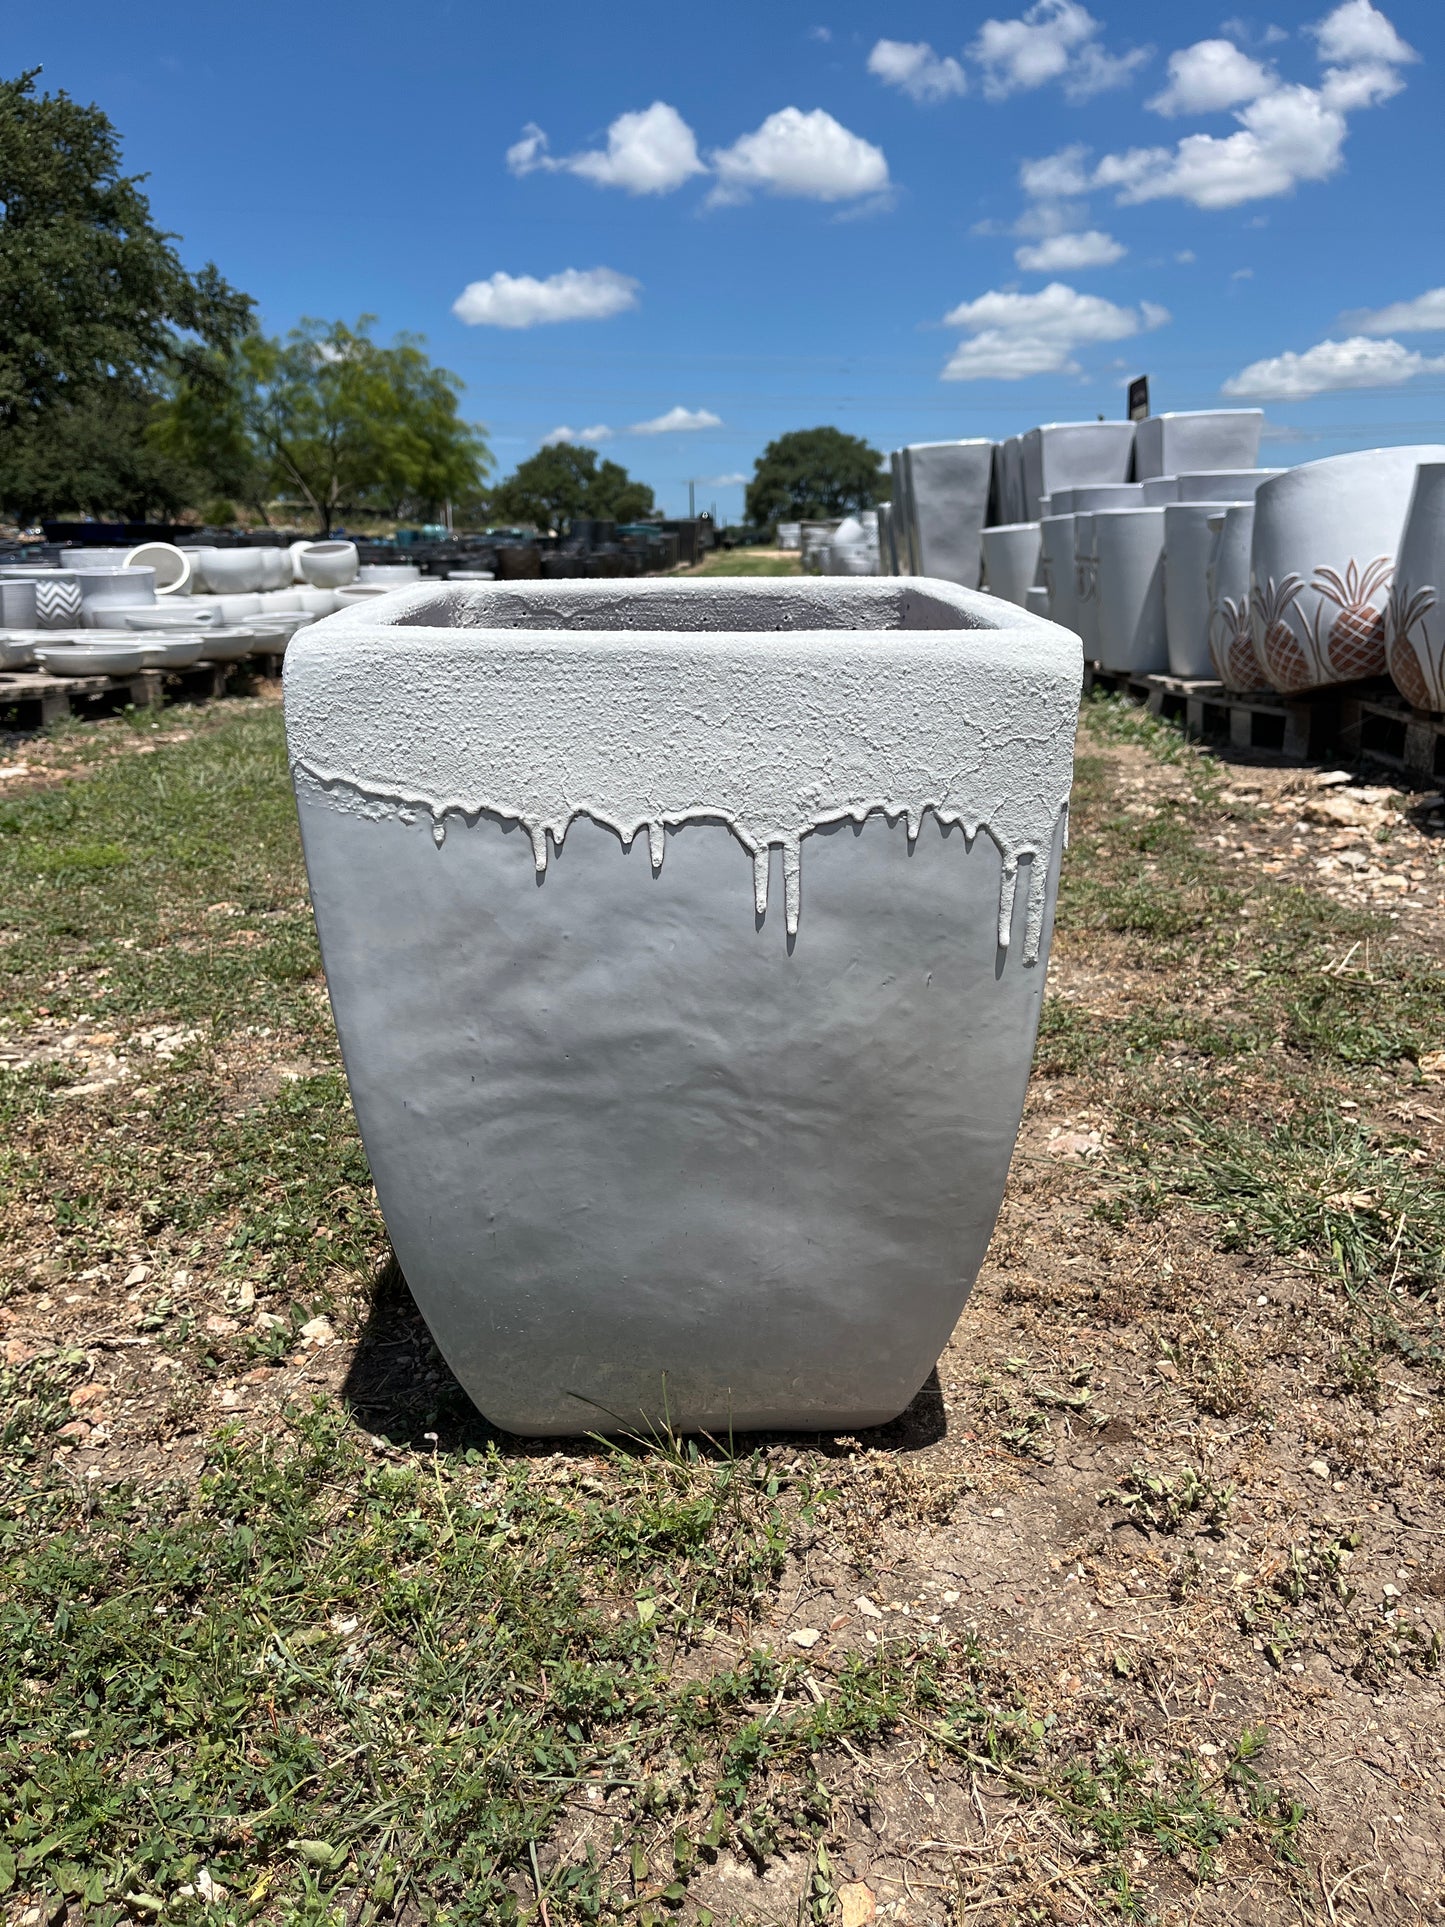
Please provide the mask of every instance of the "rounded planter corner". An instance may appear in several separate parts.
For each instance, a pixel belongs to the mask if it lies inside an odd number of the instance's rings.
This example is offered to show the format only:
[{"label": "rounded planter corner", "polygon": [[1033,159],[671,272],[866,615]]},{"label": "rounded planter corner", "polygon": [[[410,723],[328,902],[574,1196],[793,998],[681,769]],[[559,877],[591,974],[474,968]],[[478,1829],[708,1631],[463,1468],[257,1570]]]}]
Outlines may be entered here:
[{"label": "rounded planter corner", "polygon": [[861,578],[775,582],[470,584],[409,590],[303,629],[285,657],[288,747],[327,978],[361,1132],[397,1258],[448,1363],[487,1418],[514,1433],[856,1428],[896,1417],[923,1385],[966,1301],[996,1218],[1020,1117],[1043,991],[1082,667],[1078,638],[994,599],[933,580]]}]

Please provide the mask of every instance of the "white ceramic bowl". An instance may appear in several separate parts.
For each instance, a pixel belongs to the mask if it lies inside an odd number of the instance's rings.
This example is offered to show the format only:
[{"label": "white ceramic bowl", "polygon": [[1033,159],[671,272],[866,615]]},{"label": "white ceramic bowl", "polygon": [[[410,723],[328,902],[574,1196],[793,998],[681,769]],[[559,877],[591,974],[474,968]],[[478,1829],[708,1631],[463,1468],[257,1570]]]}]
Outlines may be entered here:
[{"label": "white ceramic bowl", "polygon": [[258,650],[261,646],[256,631],[248,624],[208,631],[203,638],[202,659],[214,662],[229,662],[238,660]]},{"label": "white ceramic bowl", "polygon": [[133,630],[142,630],[150,633],[163,632],[195,633],[220,626],[220,614],[215,605],[217,598],[186,598],[182,607],[163,605],[148,609],[128,609],[124,611],[124,626]]},{"label": "white ceramic bowl", "polygon": [[335,592],[338,607],[343,607],[376,599],[396,592],[407,585],[358,584],[340,589]]},{"label": "white ceramic bowl", "polygon": [[358,553],[355,544],[347,541],[327,541],[309,544],[299,555],[300,569],[306,581],[314,587],[339,589],[355,581],[358,574]]},{"label": "white ceramic bowl", "polygon": [[201,659],[206,650],[206,638],[201,634],[185,635],[159,633],[137,634],[131,639],[144,650],[144,668],[180,669],[190,666]]},{"label": "white ceramic bowl", "polygon": [[140,545],[126,553],[123,564],[128,568],[149,567],[154,571],[154,585],[157,596],[190,595],[192,567],[191,558],[179,548],[169,543],[157,541]]},{"label": "white ceramic bowl", "polygon": [[128,675],[147,667],[145,646],[128,638],[124,641],[94,641],[53,646],[45,645],[35,649],[35,659],[46,672],[57,677],[95,675]]},{"label": "white ceramic bowl", "polygon": [[398,587],[415,584],[423,578],[419,566],[412,564],[367,564],[359,566],[356,577],[357,586],[372,586]]},{"label": "white ceramic bowl", "polygon": [[121,567],[78,568],[75,573],[81,592],[83,626],[90,628],[121,627],[120,612],[127,607],[153,607],[155,602],[154,571],[151,567]]},{"label": "white ceramic bowl", "polygon": [[310,539],[302,539],[291,543],[288,548],[288,553],[291,559],[293,583],[299,584],[307,581],[301,569],[300,556],[305,550],[314,545]]},{"label": "white ceramic bowl", "polygon": [[262,549],[248,547],[235,549],[210,549],[202,552],[200,560],[202,573],[208,588],[215,594],[230,595],[259,592],[267,583]]},{"label": "white ceramic bowl", "polygon": [[45,633],[35,630],[0,629],[0,668],[17,669],[29,667],[34,663],[36,646],[45,641]]},{"label": "white ceramic bowl", "polygon": [[298,612],[302,610],[301,591],[293,587],[264,590],[261,595],[262,613],[285,612]]},{"label": "white ceramic bowl", "polygon": [[290,548],[278,546],[271,546],[258,549],[262,564],[263,580],[262,585],[263,591],[277,591],[290,588],[293,578]]}]

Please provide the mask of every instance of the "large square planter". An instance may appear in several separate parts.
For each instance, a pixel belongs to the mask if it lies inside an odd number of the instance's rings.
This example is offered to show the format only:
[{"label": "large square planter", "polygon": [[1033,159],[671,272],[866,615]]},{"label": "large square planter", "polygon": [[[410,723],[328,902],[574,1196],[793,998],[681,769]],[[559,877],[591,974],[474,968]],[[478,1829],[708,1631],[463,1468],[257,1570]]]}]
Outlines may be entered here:
[{"label": "large square planter", "polygon": [[910,445],[901,451],[912,530],[913,573],[977,589],[981,568],[981,533],[988,515],[995,445],[987,439]]},{"label": "large square planter", "polygon": [[287,743],[327,978],[360,1128],[397,1258],[445,1356],[485,1415],[514,1432],[866,1426],[902,1411],[926,1378],[962,1309],[993,1227],[1021,1112],[1044,981],[1082,670],[1078,639],[994,599],[926,580],[424,586],[303,629],[285,657]]},{"label": "large square planter", "polygon": [[[1264,416],[1261,409],[1167,412],[1141,420],[1135,427],[1135,475],[1138,480],[1210,470],[1253,469],[1257,463]],[[1180,500],[1195,499],[1181,494]]]},{"label": "large square planter", "polygon": [[1039,519],[1041,499],[1063,489],[1090,484],[1127,483],[1131,478],[1134,450],[1134,424],[1127,422],[1088,422],[1045,425],[1028,430],[1020,439],[1025,502],[1021,520]]}]

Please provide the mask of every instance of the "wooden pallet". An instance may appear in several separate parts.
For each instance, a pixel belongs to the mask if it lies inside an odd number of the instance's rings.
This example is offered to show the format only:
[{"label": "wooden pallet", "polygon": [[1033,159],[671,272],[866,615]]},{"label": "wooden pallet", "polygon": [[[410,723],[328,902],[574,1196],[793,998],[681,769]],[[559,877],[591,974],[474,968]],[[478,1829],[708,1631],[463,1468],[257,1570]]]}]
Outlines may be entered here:
[{"label": "wooden pallet", "polygon": [[163,700],[163,676],[159,670],[141,670],[125,676],[99,676],[55,677],[39,671],[0,672],[0,717],[13,718],[20,727],[43,727],[68,717],[89,717],[129,706],[140,708],[158,707]]},{"label": "wooden pallet", "polygon": [[1340,750],[1344,759],[1379,763],[1428,782],[1445,780],[1445,715],[1415,710],[1391,687],[1385,685],[1355,694],[1346,691],[1341,700]]}]

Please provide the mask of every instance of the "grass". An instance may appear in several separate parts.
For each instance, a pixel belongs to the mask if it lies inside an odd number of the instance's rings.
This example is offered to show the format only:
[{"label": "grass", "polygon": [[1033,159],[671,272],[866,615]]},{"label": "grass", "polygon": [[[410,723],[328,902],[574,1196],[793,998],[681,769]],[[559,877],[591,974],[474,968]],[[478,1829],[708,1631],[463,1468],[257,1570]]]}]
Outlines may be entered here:
[{"label": "grass", "polygon": [[757,576],[780,577],[802,575],[800,555],[775,552],[753,552],[745,550],[716,550],[686,572],[694,576]]},{"label": "grass", "polygon": [[[334,1391],[319,1402],[281,1369],[318,1313],[349,1335],[399,1293],[347,1098],[321,979],[274,706],[233,704],[56,738],[72,781],[0,802],[0,1038],[22,1061],[0,1074],[0,1308],[54,1324],[54,1340],[0,1366],[0,1882],[10,1907],[73,1905],[85,1919],[532,1922],[707,1920],[725,1868],[802,1867],[790,1921],[839,1918],[840,1861],[875,1784],[993,1790],[1104,1916],[1140,1920],[1223,1864],[1285,1869],[1310,1849],[1306,1813],[1265,1768],[1262,1679],[1323,1651],[1377,1692],[1439,1665],[1439,1640],[1424,1610],[1382,1615],[1354,1581],[1365,1550],[1301,1518],[1275,1575],[1226,1594],[1228,1621],[1207,1618],[1213,1558],[1260,1517],[1264,1444],[1286,1431],[1292,1404],[1260,1386],[1268,1354],[1231,1312],[1161,1287],[1163,1238],[1204,1253],[1233,1291],[1236,1261],[1301,1281],[1313,1296],[1288,1350],[1300,1387],[1341,1417],[1310,1446],[1381,1478],[1354,1439],[1376,1422],[1387,1380],[1438,1378],[1445,1208],[1421,1139],[1366,1112],[1417,1086],[1419,1057],[1445,1039],[1445,989],[1378,918],[1231,865],[1201,832],[1225,810],[1213,766],[1139,712],[1104,703],[1086,710],[1058,941],[1060,962],[1087,959],[1127,1001],[1047,1001],[1038,1068],[1107,1123],[1108,1160],[1090,1168],[1074,1217],[1040,1217],[1042,1241],[1147,1259],[1151,1277],[1117,1312],[1124,1340],[1172,1369],[1167,1424],[1121,1388],[1144,1370],[1134,1352],[1107,1373],[1064,1348],[1062,1317],[1046,1309],[1033,1356],[978,1370],[941,1469],[922,1451],[792,1444],[729,1452],[663,1441],[534,1451],[488,1435],[417,1349],[401,1366],[417,1416],[380,1443]],[[1150,1719],[1168,1667],[1155,1648],[1118,1647],[1102,1681],[1070,1698],[1014,1644],[919,1615],[856,1622],[833,1649],[792,1644],[787,1627],[822,1615],[948,1538],[991,1479],[1005,1496],[1093,1449],[1122,1407],[1136,1429],[1052,1563],[1104,1571],[1115,1545],[1199,1623],[1237,1723],[1207,1758]],[[149,1428],[102,1477],[78,1477],[68,1439],[104,1356],[126,1362]],[[213,1393],[271,1368],[293,1390],[284,1413],[228,1431]],[[1185,1439],[1190,1409],[1244,1432],[1260,1462],[1224,1468]],[[1149,759],[1147,807],[1118,788],[1116,754]],[[909,1841],[945,1823],[916,1808]]]}]

